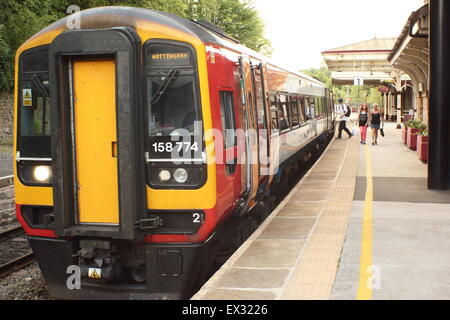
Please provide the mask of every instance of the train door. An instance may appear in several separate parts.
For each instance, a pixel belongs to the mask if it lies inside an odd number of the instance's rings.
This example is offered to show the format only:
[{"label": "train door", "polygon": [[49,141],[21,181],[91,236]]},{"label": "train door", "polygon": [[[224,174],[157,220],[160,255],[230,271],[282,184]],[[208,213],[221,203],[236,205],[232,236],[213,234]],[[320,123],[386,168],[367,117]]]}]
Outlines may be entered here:
[{"label": "train door", "polygon": [[270,159],[268,124],[266,110],[265,87],[263,72],[263,66],[261,62],[260,64],[251,66],[252,76],[252,81],[254,93],[254,97],[256,122],[258,137],[258,153],[259,157],[258,161],[259,165],[259,185],[262,185],[267,178],[269,171],[270,163],[269,159]]},{"label": "train door", "polygon": [[[92,60],[76,60],[72,61],[73,85],[73,93],[74,127],[76,146],[75,160],[76,164],[75,177],[78,185],[77,192],[78,219],[81,224],[112,224],[117,225],[119,222],[117,156],[116,107],[115,94],[116,90],[115,75],[115,59],[100,59]],[[96,70],[95,74],[91,70]]]},{"label": "train door", "polygon": [[246,127],[245,125],[246,133],[246,152],[247,156],[246,161],[247,166],[246,189],[248,203],[247,208],[250,209],[255,205],[255,198],[258,191],[259,179],[259,162],[258,141],[257,132],[256,109],[254,95],[254,86],[252,78],[251,61],[247,58],[242,57],[239,59],[240,63],[240,68],[243,94],[245,98],[245,119]]}]

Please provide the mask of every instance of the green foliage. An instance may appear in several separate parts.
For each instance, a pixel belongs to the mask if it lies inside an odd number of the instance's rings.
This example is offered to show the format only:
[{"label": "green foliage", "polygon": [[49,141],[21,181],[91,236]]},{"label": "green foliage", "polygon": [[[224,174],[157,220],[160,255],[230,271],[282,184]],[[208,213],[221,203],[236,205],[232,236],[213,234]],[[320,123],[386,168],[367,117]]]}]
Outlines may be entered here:
[{"label": "green foliage", "polygon": [[247,46],[264,54],[270,55],[272,49],[268,40],[264,38],[264,25],[255,8],[250,0],[112,0],[0,0],[0,90],[11,90],[13,86],[14,55],[20,45],[37,32],[48,25],[67,15],[66,10],[69,5],[78,5],[82,10],[102,6],[131,6],[151,9],[173,13],[189,19],[200,20],[206,20],[215,24],[225,32]]},{"label": "green foliage", "polygon": [[405,123],[405,126],[413,129],[417,129],[418,131],[418,135],[427,136],[428,134],[428,127],[426,123],[425,123],[420,120],[413,120],[411,119]]},{"label": "green foliage", "polygon": [[264,38],[264,24],[252,2],[248,0],[185,0],[189,3],[187,17],[194,20],[206,20],[216,25],[232,37],[238,40],[243,44],[248,47],[266,54],[270,54],[271,50],[270,42]]},{"label": "green foliage", "polygon": [[13,81],[12,77],[13,73],[11,69],[11,60],[10,62],[11,55],[9,46],[5,39],[4,26],[0,24],[0,88],[7,89],[5,90],[10,90],[11,85]]},{"label": "green foliage", "polygon": [[312,77],[320,81],[326,85],[327,87],[331,88],[332,84],[331,75],[331,71],[326,67],[323,63],[320,69],[311,68],[307,70],[301,72]]},{"label": "green foliage", "polygon": [[0,0],[0,20],[3,24],[0,33],[0,89],[5,90],[11,90],[13,86],[13,79],[14,61],[15,53],[19,46],[38,31],[47,25],[59,19],[63,15],[58,15],[55,11],[51,0],[25,0],[21,1],[9,0]]},{"label": "green foliage", "polygon": [[331,72],[324,63],[320,69],[311,68],[311,69],[300,71],[324,83],[327,87],[331,88],[336,101],[341,98],[345,101],[349,98],[351,99],[350,104],[353,105],[358,105],[362,103],[376,104],[382,105],[382,99],[381,95],[376,87],[364,86],[341,86],[332,84]]}]

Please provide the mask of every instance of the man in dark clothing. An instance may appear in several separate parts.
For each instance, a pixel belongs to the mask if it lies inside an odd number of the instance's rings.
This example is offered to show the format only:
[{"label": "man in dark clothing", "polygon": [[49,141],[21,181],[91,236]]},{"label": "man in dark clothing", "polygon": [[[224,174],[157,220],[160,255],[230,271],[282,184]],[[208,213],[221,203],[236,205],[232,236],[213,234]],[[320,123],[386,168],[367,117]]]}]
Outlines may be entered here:
[{"label": "man in dark clothing", "polygon": [[349,106],[348,106],[344,103],[343,99],[338,99],[339,104],[337,112],[340,123],[339,126],[338,135],[337,139],[341,139],[342,137],[342,131],[345,131],[349,136],[350,139],[353,135],[352,134],[346,126],[346,124],[350,117],[346,117],[346,115],[348,111]]}]

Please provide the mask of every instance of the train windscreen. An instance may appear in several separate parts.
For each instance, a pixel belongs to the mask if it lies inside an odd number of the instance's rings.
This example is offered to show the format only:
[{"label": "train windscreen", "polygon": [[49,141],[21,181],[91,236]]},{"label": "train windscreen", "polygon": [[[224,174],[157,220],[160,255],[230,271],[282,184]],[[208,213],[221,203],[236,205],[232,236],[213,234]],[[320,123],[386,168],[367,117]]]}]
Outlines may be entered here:
[{"label": "train windscreen", "polygon": [[197,73],[194,50],[185,44],[172,41],[163,42],[149,43],[145,46],[146,62],[145,70],[147,85],[147,114],[148,132],[149,136],[194,135],[196,121],[199,125],[201,120],[201,113],[199,101]]},{"label": "train windscreen", "polygon": [[147,81],[149,102],[148,100],[149,136],[166,136],[175,134],[178,131],[180,136],[187,133],[194,135],[194,127],[195,121],[201,121],[199,111],[195,102],[195,82],[193,76],[177,76],[176,72],[172,72],[173,77],[168,84],[164,83],[170,75],[163,77],[150,77]]},{"label": "train windscreen", "polygon": [[20,58],[20,73],[18,103],[19,127],[18,151],[22,157],[45,158],[51,158],[50,139],[51,132],[50,121],[50,108],[49,89],[48,66],[48,46],[30,50],[23,53]]}]

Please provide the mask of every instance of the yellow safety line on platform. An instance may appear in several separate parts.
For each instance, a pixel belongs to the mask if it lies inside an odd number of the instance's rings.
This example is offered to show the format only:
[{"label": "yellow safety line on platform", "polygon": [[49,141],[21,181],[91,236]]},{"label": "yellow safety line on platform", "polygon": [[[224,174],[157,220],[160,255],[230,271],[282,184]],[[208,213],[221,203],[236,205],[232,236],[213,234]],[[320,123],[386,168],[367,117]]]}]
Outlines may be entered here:
[{"label": "yellow safety line on platform", "polygon": [[371,152],[368,146],[365,146],[366,158],[366,172],[367,182],[362,230],[361,256],[360,257],[360,270],[359,285],[357,295],[357,300],[372,300],[372,295],[371,272],[370,272],[372,265],[372,217],[373,195],[373,188],[372,165]]}]

